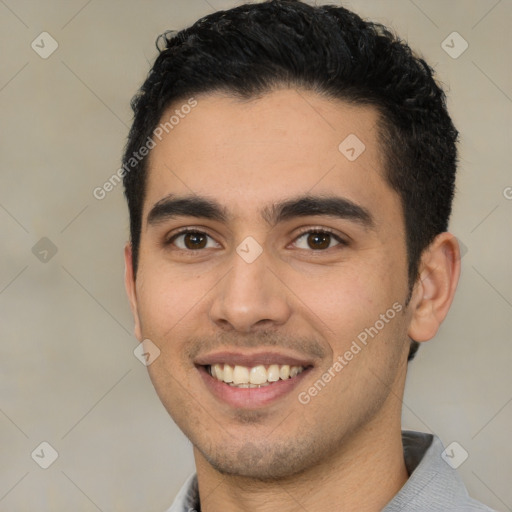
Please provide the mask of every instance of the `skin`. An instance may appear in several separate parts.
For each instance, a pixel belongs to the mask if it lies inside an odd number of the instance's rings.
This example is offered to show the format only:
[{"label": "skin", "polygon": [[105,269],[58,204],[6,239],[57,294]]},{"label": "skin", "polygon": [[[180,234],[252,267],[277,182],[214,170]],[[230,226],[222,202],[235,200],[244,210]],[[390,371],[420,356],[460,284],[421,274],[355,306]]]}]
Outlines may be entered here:
[{"label": "skin", "polygon": [[[400,419],[410,339],[424,341],[433,338],[451,305],[461,268],[457,240],[449,233],[441,233],[424,253],[409,305],[404,219],[399,197],[384,179],[384,154],[378,142],[377,113],[370,107],[353,106],[302,90],[282,89],[246,102],[219,94],[197,96],[198,106],[151,150],[144,208],[138,272],[134,279],[130,244],[125,247],[126,285],[139,341],[149,339],[162,351],[147,370],[163,405],[194,445],[202,511],[297,511],[379,511],[386,505],[408,479],[402,452]],[[270,348],[314,361],[314,365],[295,390],[263,408],[233,407],[215,397],[205,384],[193,362],[194,357],[219,349],[234,349],[246,352]],[[373,228],[351,219],[320,215],[292,218],[270,226],[259,212],[267,205],[306,194],[345,197],[370,211]],[[187,215],[149,224],[146,217],[154,205],[170,194],[204,196],[221,204],[230,215],[226,223]],[[297,393],[308,390],[344,354],[361,332],[375,323],[396,302],[404,308],[306,405],[299,402]],[[186,248],[183,236],[165,245],[176,231],[187,226],[209,235],[207,247],[193,251]],[[365,151],[352,163],[337,148],[350,133],[365,143]],[[250,264],[238,255],[236,247],[249,235],[262,247],[262,254]],[[348,242],[347,246],[327,237],[329,248],[321,249],[304,234],[309,230],[328,229]]]}]

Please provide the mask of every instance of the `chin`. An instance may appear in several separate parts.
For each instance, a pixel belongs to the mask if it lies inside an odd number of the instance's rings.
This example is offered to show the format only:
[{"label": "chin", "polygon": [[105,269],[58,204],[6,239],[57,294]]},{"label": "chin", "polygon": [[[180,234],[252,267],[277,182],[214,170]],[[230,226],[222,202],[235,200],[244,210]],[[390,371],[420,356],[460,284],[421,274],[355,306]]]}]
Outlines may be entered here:
[{"label": "chin", "polygon": [[[305,450],[303,446],[293,445],[274,447],[268,445],[258,446],[250,441],[238,448],[232,446],[224,451],[218,450],[214,453],[205,453],[200,450],[203,456],[212,467],[221,474],[257,480],[266,482],[270,481],[283,480],[304,472],[317,462],[318,452],[311,445],[310,450]],[[268,439],[262,442],[268,443]]]}]

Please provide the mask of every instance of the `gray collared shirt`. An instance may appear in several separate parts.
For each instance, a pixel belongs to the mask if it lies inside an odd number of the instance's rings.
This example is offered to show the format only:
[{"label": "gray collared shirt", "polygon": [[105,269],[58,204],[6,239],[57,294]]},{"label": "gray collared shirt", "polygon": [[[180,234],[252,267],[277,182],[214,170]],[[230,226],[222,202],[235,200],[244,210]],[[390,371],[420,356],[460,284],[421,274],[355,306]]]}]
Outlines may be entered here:
[{"label": "gray collared shirt", "polygon": [[[459,475],[441,456],[444,448],[439,438],[435,435],[410,431],[402,431],[405,465],[410,476],[407,482],[381,512],[494,512],[493,510],[469,497],[468,493]],[[181,488],[172,506],[166,512],[200,512],[199,494],[196,475],[192,474]]]}]

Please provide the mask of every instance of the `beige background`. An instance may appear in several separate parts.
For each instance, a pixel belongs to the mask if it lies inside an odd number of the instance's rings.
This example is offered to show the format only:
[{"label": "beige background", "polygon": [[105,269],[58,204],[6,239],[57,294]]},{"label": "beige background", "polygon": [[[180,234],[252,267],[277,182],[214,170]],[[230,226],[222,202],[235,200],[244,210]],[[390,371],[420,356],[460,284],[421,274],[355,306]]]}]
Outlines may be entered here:
[{"label": "beige background", "polygon": [[[182,28],[209,12],[238,4],[230,0],[103,1],[0,0],[0,43],[3,50],[0,65],[1,153],[0,222],[2,246],[0,271],[1,373],[0,418],[0,511],[164,511],[193,467],[190,445],[168,416],[152,388],[145,368],[132,354],[137,344],[123,286],[122,248],[128,233],[128,215],[120,185],[100,201],[91,193],[116,171],[132,114],[128,102],[144,78],[155,55],[154,40],[164,29]],[[512,413],[512,298],[511,239],[512,199],[511,153],[512,76],[510,71],[512,6],[511,0],[400,0],[388,1],[352,0],[343,3],[361,14],[390,25],[435,66],[448,91],[451,111],[462,138],[458,188],[451,228],[467,249],[458,293],[450,315],[435,340],[423,345],[410,370],[404,403],[403,428],[438,433],[446,446],[456,440],[470,455],[459,469],[471,495],[501,511],[512,510],[512,445],[510,441]],[[45,440],[58,452],[58,459],[46,471],[38,466],[30,454]],[[42,31],[48,31],[60,46],[48,59],[42,59],[30,46]],[[467,50],[455,60],[444,51],[440,43],[455,30],[470,44]],[[40,252],[48,246],[33,246],[45,236],[56,246],[57,254]]]}]

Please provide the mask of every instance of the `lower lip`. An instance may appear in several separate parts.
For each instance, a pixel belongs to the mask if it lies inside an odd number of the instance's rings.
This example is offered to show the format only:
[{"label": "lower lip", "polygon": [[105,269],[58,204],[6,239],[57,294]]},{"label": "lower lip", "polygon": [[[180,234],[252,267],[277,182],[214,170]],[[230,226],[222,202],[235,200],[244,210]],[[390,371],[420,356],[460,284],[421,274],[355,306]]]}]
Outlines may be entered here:
[{"label": "lower lip", "polygon": [[197,368],[203,380],[207,387],[217,399],[233,407],[248,409],[253,409],[266,406],[292,392],[301,382],[305,376],[311,369],[311,367],[304,370],[295,377],[284,380],[280,380],[268,385],[257,388],[240,388],[227,384],[216,379],[209,374],[203,365]]}]

